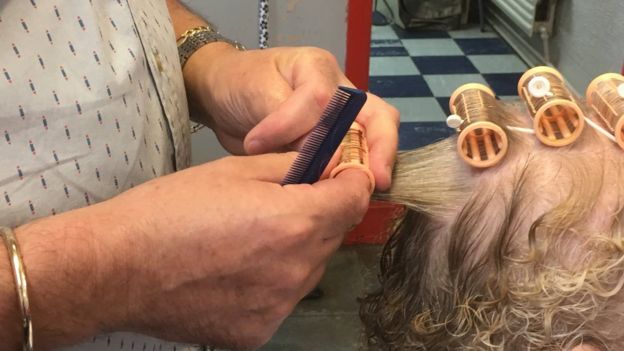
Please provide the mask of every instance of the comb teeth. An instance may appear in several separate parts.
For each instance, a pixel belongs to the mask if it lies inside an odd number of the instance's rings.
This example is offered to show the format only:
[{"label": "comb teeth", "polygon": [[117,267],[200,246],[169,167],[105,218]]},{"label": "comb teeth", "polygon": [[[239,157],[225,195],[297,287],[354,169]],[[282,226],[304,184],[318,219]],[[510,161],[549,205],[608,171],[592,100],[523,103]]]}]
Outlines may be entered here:
[{"label": "comb teeth", "polygon": [[358,90],[343,87],[339,87],[325,109],[318,124],[314,128],[306,140],[300,152],[283,181],[282,185],[290,184],[313,183],[319,179],[321,174],[331,157],[338,147],[349,127],[366,101],[366,97],[365,93]]}]

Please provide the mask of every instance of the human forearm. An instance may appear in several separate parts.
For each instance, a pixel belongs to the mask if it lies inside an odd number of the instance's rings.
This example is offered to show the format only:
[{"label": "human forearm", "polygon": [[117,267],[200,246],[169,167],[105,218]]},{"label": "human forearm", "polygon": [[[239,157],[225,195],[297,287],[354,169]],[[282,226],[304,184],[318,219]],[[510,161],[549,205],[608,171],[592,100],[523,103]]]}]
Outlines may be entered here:
[{"label": "human forearm", "polygon": [[181,3],[177,0],[167,0],[167,5],[173,24],[174,29],[177,39],[187,30],[191,28],[199,26],[206,25],[207,22],[202,18],[194,13]]},{"label": "human forearm", "polygon": [[[355,171],[341,173],[339,177],[312,185],[279,186],[275,182],[282,178],[294,160],[294,153],[240,158],[227,158],[156,179],[136,187],[112,199],[96,205],[40,220],[16,229],[28,278],[36,346],[38,350],[72,344],[101,332],[125,331],[141,333],[173,341],[215,345],[230,349],[258,347],[267,340],[296,304],[319,280],[326,260],[342,241],[342,234],[361,219],[368,203],[368,177]],[[14,351],[20,342],[19,316],[12,278],[6,257],[0,263],[0,350]]]},{"label": "human forearm", "polygon": [[[214,42],[203,46],[194,53],[187,61],[183,68],[183,74],[191,108],[193,112],[192,116],[196,121],[213,126],[213,122],[207,118],[210,114],[198,101],[199,97],[210,92],[206,90],[204,83],[206,79],[213,81],[215,63],[226,56],[237,51],[230,44],[222,42]],[[192,28],[206,25],[207,21],[194,13],[177,0],[167,0],[168,7],[172,20],[176,38],[180,38],[184,32]]]},{"label": "human forearm", "polygon": [[[123,289],[127,277],[117,261],[118,253],[113,253],[110,238],[114,235],[111,223],[119,223],[104,215],[107,203],[73,211],[57,216],[45,218],[16,228],[15,233],[20,246],[26,271],[36,347],[41,350],[78,341],[111,327],[123,316]],[[0,349],[14,351],[21,345],[21,330],[17,296],[6,249],[0,247]]]},{"label": "human forearm", "polygon": [[[196,88],[194,80],[199,74],[199,69],[210,65],[211,62],[221,57],[223,52],[230,51],[237,51],[230,45],[223,42],[216,42],[205,45],[194,54],[189,59],[186,64],[183,71],[187,88],[194,89]],[[185,31],[200,26],[204,26],[209,23],[176,0],[167,0],[167,4],[172,21],[176,38],[180,38]],[[203,68],[200,72],[204,72]]]},{"label": "human forearm", "polygon": [[4,245],[0,245],[0,340],[4,340],[0,346],[0,350],[6,351],[19,350],[20,341],[21,332],[19,323],[20,319],[17,303],[17,295],[14,287],[15,283],[11,274],[11,271],[8,254],[5,254]]}]

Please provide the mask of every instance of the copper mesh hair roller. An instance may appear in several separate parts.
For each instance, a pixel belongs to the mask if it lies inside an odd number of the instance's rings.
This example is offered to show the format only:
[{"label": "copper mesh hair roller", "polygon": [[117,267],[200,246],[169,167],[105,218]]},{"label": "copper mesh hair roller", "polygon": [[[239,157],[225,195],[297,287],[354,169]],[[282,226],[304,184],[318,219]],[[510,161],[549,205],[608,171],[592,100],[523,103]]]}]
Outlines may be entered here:
[{"label": "copper mesh hair roller", "polygon": [[549,146],[558,147],[569,145],[578,139],[584,129],[585,123],[584,115],[570,91],[566,88],[564,79],[558,71],[552,68],[543,66],[530,69],[520,79],[518,86],[519,95],[524,100],[530,111],[536,135],[542,143]]},{"label": "copper mesh hair roller", "polygon": [[332,178],[336,177],[339,173],[347,169],[354,168],[364,171],[368,176],[370,183],[369,191],[372,193],[375,188],[375,179],[369,167],[369,157],[366,136],[366,132],[364,127],[358,123],[354,122],[347,133],[340,146],[338,151],[341,154],[340,163],[331,171],[330,176]]},{"label": "copper mesh hair roller", "polygon": [[624,149],[624,76],[614,73],[609,73],[600,76],[593,81],[588,87],[586,96],[588,104],[599,116],[603,125],[615,136],[615,139],[619,146]]},{"label": "copper mesh hair roller", "polygon": [[[452,95],[450,99],[450,111],[455,116],[451,116],[447,122],[450,126],[456,128],[459,133],[457,141],[458,154],[470,165],[477,168],[485,168],[493,166],[500,162],[507,153],[509,144],[507,135],[503,129],[495,123],[503,121],[502,117],[505,112],[496,99],[493,91],[484,85],[478,84],[467,84],[458,88]],[[455,118],[456,123],[449,123]]]}]

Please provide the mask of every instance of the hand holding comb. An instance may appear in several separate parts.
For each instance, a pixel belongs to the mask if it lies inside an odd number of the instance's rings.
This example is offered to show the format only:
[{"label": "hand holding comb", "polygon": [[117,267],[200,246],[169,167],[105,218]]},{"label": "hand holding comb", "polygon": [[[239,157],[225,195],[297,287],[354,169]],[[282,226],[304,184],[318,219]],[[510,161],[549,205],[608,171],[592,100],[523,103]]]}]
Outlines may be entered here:
[{"label": "hand holding comb", "polygon": [[340,145],[367,99],[366,93],[360,90],[340,86],[325,109],[319,122],[313,129],[307,138],[299,154],[281,184],[311,184],[317,182],[332,157]]}]

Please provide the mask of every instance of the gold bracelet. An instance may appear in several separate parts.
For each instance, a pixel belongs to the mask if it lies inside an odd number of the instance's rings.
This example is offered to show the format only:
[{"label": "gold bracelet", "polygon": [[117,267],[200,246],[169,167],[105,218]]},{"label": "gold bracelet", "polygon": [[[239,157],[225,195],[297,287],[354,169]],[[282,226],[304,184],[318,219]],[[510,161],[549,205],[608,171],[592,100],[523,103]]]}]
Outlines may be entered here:
[{"label": "gold bracelet", "polygon": [[23,351],[33,351],[33,342],[32,323],[30,307],[27,290],[27,284],[25,271],[23,261],[20,253],[19,246],[12,229],[5,227],[0,227],[0,234],[4,240],[8,251],[15,280],[22,319],[23,335],[24,339],[23,346]]}]

